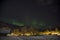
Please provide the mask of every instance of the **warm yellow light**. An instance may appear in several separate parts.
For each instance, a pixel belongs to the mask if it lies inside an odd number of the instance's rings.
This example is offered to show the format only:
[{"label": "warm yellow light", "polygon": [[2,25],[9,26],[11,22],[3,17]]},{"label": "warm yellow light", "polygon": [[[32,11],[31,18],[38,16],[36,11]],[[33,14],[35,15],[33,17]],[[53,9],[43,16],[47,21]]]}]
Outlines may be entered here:
[{"label": "warm yellow light", "polygon": [[32,35],[30,33],[25,33],[24,35],[28,36]]},{"label": "warm yellow light", "polygon": [[60,36],[60,33],[56,34]]},{"label": "warm yellow light", "polygon": [[[54,31],[50,30],[52,31],[47,30],[43,32],[39,32],[34,30],[35,31],[31,31],[27,32],[29,31],[24,32],[26,31],[21,31],[21,33],[18,29],[14,29],[11,34],[7,34],[7,36],[25,36],[23,35],[28,36],[35,35],[39,34],[37,35],[60,35],[60,31],[56,28]],[[23,30],[24,30],[24,29],[23,28]]]},{"label": "warm yellow light", "polygon": [[12,34],[7,34],[7,36],[19,36],[19,34],[11,33]]},{"label": "warm yellow light", "polygon": [[22,37],[24,34],[21,34]]}]

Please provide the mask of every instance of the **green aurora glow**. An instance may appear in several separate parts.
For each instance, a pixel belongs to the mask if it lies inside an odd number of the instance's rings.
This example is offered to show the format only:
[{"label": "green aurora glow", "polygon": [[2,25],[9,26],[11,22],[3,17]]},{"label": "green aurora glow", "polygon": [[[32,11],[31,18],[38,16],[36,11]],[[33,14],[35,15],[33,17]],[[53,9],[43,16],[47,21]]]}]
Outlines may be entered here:
[{"label": "green aurora glow", "polygon": [[[24,26],[25,25],[24,22],[20,21],[22,22],[19,22],[15,20],[5,18],[3,19],[2,20],[2,21],[15,25],[20,26]],[[45,23],[44,22],[40,22],[38,25],[36,20],[32,20],[31,23],[32,26],[36,26],[37,25],[41,26],[45,26]]]}]

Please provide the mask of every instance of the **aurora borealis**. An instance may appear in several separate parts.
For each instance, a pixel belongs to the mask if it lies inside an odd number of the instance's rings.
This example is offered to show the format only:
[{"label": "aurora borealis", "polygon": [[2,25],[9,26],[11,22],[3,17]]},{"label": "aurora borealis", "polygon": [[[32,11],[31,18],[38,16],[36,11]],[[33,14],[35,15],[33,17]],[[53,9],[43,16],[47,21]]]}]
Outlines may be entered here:
[{"label": "aurora borealis", "polygon": [[[5,18],[1,20],[7,23],[8,23],[19,26],[24,26],[25,24],[25,22],[21,21],[19,22],[15,20],[6,18]],[[38,24],[36,20],[32,20],[30,24],[33,26],[38,26],[36,25],[44,26],[46,25],[42,22],[41,22]]]},{"label": "aurora borealis", "polygon": [[60,23],[59,22],[58,12],[59,14],[58,10],[58,6],[57,3],[59,3],[55,0],[39,0],[41,1],[37,0],[4,0],[6,1],[2,0],[0,5],[1,5],[0,9],[1,7],[0,11],[1,9],[0,16],[1,14],[0,19],[0,20],[5,22],[8,23],[19,26],[26,26],[24,25],[29,26],[31,25],[35,27],[35,26],[39,28],[41,27],[42,29],[43,27],[46,28],[49,26],[53,26],[57,25],[57,27]]}]

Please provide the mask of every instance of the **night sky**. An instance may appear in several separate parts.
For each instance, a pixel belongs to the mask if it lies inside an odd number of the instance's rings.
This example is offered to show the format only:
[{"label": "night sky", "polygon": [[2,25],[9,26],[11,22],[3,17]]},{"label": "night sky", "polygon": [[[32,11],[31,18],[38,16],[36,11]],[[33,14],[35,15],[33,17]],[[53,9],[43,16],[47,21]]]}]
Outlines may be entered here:
[{"label": "night sky", "polygon": [[[0,20],[5,21],[7,22],[9,19],[10,22],[13,22],[11,21],[10,20],[14,20],[18,22],[23,22],[27,25],[31,25],[32,20],[34,20],[38,23],[36,24],[42,23],[40,24],[44,23],[46,25],[59,25],[59,21],[58,12],[59,14],[58,10],[58,6],[57,2],[58,4],[57,0],[4,0],[0,1],[0,3],[1,7],[0,5],[1,10],[0,8],[1,12],[0,13]],[[7,20],[6,20],[6,19],[7,19]]]}]

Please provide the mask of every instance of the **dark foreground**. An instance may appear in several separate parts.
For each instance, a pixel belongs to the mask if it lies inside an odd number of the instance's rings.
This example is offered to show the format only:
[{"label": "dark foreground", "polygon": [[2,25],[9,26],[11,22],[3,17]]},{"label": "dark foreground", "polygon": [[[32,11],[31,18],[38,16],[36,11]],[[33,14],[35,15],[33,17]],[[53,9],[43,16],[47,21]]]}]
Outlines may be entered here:
[{"label": "dark foreground", "polygon": [[12,37],[0,36],[0,40],[60,40],[60,36],[51,36],[47,35],[44,35],[40,36],[30,36],[28,37],[24,36],[16,37]]}]

